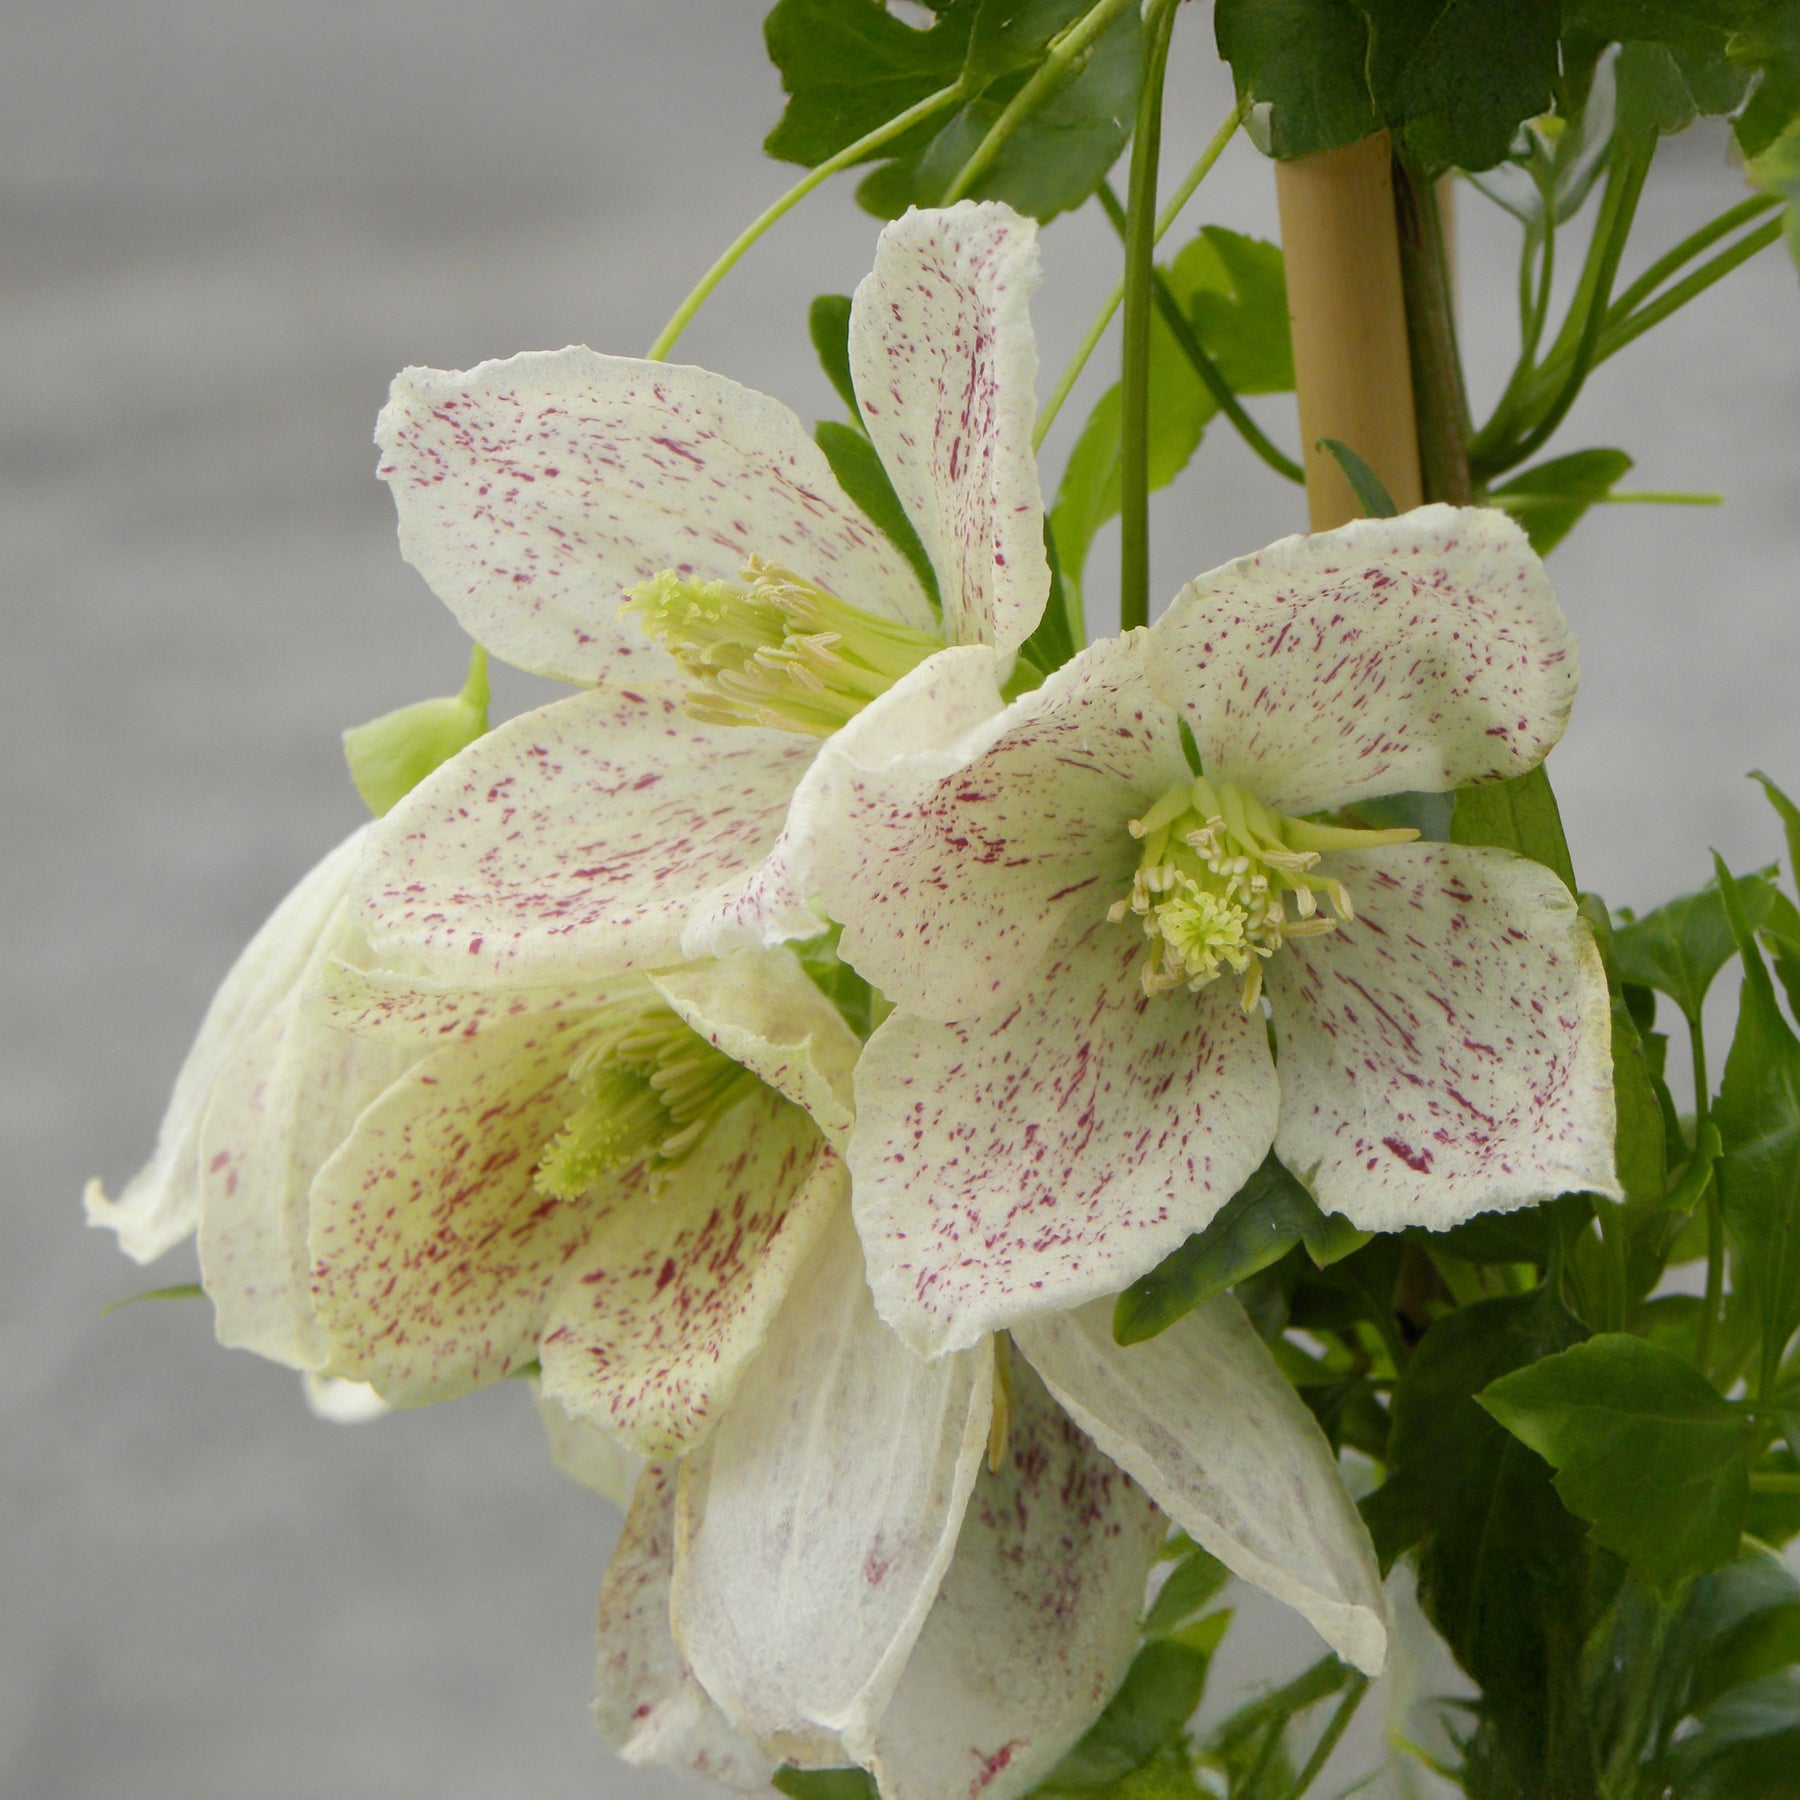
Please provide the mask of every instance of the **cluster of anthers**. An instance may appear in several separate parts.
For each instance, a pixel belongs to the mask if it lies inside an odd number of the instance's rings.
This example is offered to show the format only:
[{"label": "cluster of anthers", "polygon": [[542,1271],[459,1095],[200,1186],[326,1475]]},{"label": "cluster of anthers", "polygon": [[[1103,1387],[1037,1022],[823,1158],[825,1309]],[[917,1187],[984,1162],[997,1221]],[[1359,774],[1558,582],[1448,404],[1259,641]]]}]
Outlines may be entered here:
[{"label": "cluster of anthers", "polygon": [[667,570],[634,588],[621,611],[635,614],[646,633],[664,644],[696,688],[685,705],[689,715],[710,724],[753,725],[826,737],[944,644],[937,636],[882,618],[835,596],[778,565],[751,556],[739,581],[700,581]]},{"label": "cluster of anthers", "polygon": [[539,1191],[557,1199],[577,1199],[613,1170],[642,1162],[651,1195],[700,1142],[712,1124],[759,1084],[755,1076],[692,1029],[664,1001],[649,993],[613,1002],[599,1013],[568,1073],[577,1098],[560,1131],[545,1148],[534,1179]]},{"label": "cluster of anthers", "polygon": [[[1327,825],[1281,815],[1231,783],[1201,777],[1167,790],[1128,829],[1143,845],[1130,893],[1110,906],[1108,920],[1118,923],[1130,913],[1139,916],[1152,945],[1140,972],[1145,994],[1154,995],[1183,985],[1196,992],[1229,968],[1243,977],[1242,1006],[1248,1013],[1261,999],[1263,963],[1289,939],[1324,934],[1355,918],[1350,894],[1341,881],[1315,872],[1324,851],[1407,843],[1419,836],[1413,829],[1374,830]],[[1320,911],[1321,895],[1331,911]]]}]

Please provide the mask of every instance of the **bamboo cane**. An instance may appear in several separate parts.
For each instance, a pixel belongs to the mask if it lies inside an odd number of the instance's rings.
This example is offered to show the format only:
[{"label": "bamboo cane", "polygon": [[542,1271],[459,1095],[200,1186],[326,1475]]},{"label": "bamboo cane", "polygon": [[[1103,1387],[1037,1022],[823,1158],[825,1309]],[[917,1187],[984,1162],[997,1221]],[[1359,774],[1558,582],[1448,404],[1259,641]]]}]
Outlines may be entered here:
[{"label": "bamboo cane", "polygon": [[1349,483],[1320,439],[1331,438],[1346,444],[1370,465],[1402,511],[1422,503],[1422,488],[1388,135],[1385,131],[1346,148],[1275,165],[1311,526],[1316,532],[1343,524],[1363,511]]}]

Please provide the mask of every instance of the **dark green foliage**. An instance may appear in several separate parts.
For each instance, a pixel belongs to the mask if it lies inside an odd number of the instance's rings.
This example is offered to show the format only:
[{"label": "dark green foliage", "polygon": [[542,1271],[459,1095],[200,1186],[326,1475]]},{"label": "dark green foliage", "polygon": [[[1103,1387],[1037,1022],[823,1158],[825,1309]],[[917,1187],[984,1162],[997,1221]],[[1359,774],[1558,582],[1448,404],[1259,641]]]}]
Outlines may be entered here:
[{"label": "dark green foliage", "polygon": [[1742,1276],[1756,1302],[1763,1335],[1759,1394],[1772,1390],[1775,1370],[1800,1319],[1800,1042],[1782,1014],[1740,890],[1721,864],[1717,865],[1726,913],[1745,969],[1738,1021],[1713,1117],[1724,1147],[1717,1174],[1727,1227],[1742,1256]]},{"label": "dark green foliage", "polygon": [[1139,1343],[1162,1332],[1203,1301],[1270,1266],[1302,1242],[1322,1266],[1336,1260],[1367,1240],[1339,1217],[1324,1214],[1308,1192],[1271,1154],[1240,1190],[1221,1209],[1213,1221],[1120,1295],[1115,1308],[1114,1333],[1119,1344]]},{"label": "dark green foliage", "polygon": [[1556,1469],[1555,1487],[1568,1509],[1589,1522],[1596,1541],[1623,1558],[1640,1582],[1673,1595],[1694,1576],[1734,1559],[1748,1498],[1749,1423],[1689,1362],[1669,1351],[1630,1335],[1607,1333],[1499,1379],[1477,1396],[1483,1407]]},{"label": "dark green foliage", "polygon": [[[1091,0],[950,0],[922,29],[905,22],[876,0],[779,0],[764,25],[769,55],[781,72],[788,106],[764,145],[770,155],[811,166],[822,162],[932,95],[955,85],[958,93],[946,109],[880,150],[882,161],[859,189],[859,199],[879,216],[896,217],[909,205],[940,205],[1017,93],[1043,64],[1054,38],[1089,12]],[[1144,48],[1137,9],[1127,5],[1022,118],[966,191],[969,197],[1000,199],[1043,220],[1083,202],[1105,176],[1127,143],[1143,76]]]},{"label": "dark green foliage", "polygon": [[[1622,981],[1667,994],[1690,1022],[1698,1021],[1713,979],[1733,955],[1736,948],[1724,898],[1716,881],[1695,893],[1673,900],[1642,917],[1621,924],[1614,931],[1615,952]],[[1794,910],[1774,886],[1768,871],[1733,879],[1731,891],[1753,931],[1775,920],[1785,921]]]},{"label": "dark green foliage", "polygon": [[1590,506],[1603,501],[1633,465],[1632,457],[1616,449],[1592,449],[1554,458],[1530,468],[1489,493],[1488,500],[1516,517],[1539,556],[1547,555],[1570,531]]},{"label": "dark green foliage", "polygon": [[1526,774],[1503,781],[1459,788],[1450,832],[1452,842],[1471,845],[1488,845],[1515,851],[1549,868],[1574,892],[1577,885],[1556,799],[1542,764]]}]

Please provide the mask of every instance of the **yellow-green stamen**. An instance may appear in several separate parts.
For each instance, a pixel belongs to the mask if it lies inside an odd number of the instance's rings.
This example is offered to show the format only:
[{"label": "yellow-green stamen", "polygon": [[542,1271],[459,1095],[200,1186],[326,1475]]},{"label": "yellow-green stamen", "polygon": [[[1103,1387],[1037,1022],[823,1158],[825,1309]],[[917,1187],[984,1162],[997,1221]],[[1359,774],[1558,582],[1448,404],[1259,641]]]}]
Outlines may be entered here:
[{"label": "yellow-green stamen", "polygon": [[874,615],[773,564],[752,557],[738,581],[697,581],[667,570],[633,589],[623,611],[635,614],[646,633],[664,644],[696,687],[685,707],[691,716],[714,723],[748,724],[827,737],[943,644],[937,636]]},{"label": "yellow-green stamen", "polygon": [[[1107,914],[1114,923],[1138,914],[1152,945],[1141,972],[1144,991],[1153,995],[1182,985],[1198,991],[1228,968],[1243,978],[1242,1005],[1249,1012],[1261,997],[1262,965],[1288,939],[1325,933],[1354,918],[1352,899],[1341,881],[1315,872],[1324,851],[1408,843],[1419,835],[1412,829],[1368,830],[1329,826],[1278,814],[1236,786],[1202,777],[1166,791],[1128,828],[1143,845],[1130,894],[1114,903]],[[1319,910],[1322,896],[1331,914]]]},{"label": "yellow-green stamen", "polygon": [[609,1172],[639,1162],[645,1166],[652,1194],[702,1139],[712,1124],[758,1085],[757,1077],[695,1032],[658,998],[619,1001],[602,1011],[569,1073],[576,1098],[562,1128],[544,1149],[534,1180],[539,1191],[559,1199],[576,1199]]}]

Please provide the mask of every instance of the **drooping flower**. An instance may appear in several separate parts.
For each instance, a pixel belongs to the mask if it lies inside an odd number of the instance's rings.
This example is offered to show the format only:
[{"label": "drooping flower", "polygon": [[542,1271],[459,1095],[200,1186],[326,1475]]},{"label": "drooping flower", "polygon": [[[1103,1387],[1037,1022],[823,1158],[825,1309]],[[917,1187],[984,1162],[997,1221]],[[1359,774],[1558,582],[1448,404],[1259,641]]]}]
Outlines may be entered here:
[{"label": "drooping flower", "polygon": [[[1439,791],[1529,771],[1561,735],[1577,682],[1572,634],[1522,533],[1494,513],[1438,508],[1281,543],[1191,582],[1155,626],[1095,645],[1008,708],[975,651],[952,652],[935,749],[837,771],[831,803],[843,815],[818,868],[844,958],[899,1005],[863,1052],[851,1160],[856,1205],[880,1312],[922,1349],[957,1350],[993,1330],[1117,1291],[1205,1224],[1273,1148],[1324,1207],[1367,1229],[1435,1228],[1572,1189],[1616,1195],[1607,996],[1597,953],[1568,893],[1551,873],[1510,853],[1356,833],[1309,817],[1405,790]],[[1258,999],[1267,997],[1280,1074]]]},{"label": "drooping flower", "polygon": [[1036,358],[1027,305],[1038,275],[1035,225],[1002,205],[967,203],[890,224],[852,306],[849,349],[861,420],[931,568],[941,611],[907,557],[851,502],[800,421],[778,402],[705,371],[568,350],[485,364],[466,374],[411,369],[398,378],[378,431],[406,554],[474,637],[502,659],[587,690],[506,723],[414,792],[380,827],[363,881],[364,920],[377,953],[458,983],[547,981],[658,967],[739,946],[813,936],[806,805],[788,813],[829,737],[900,748],[943,645],[985,645],[1006,665],[1040,618],[1048,587],[1032,430]]},{"label": "drooping flower", "polygon": [[1384,1617],[1375,1558],[1325,1438],[1231,1297],[1205,1305],[1152,1344],[1125,1351],[1113,1344],[1105,1305],[1051,1318],[930,1362],[917,1357],[874,1315],[855,1231],[842,1213],[825,1232],[717,1428],[675,1467],[652,1463],[641,1476],[601,1604],[598,1713],[612,1740],[633,1761],[669,1761],[748,1787],[778,1762],[872,1768],[885,1800],[927,1800],[970,1791],[1009,1800],[1037,1784],[1083,1732],[1117,1686],[1136,1648],[1146,1577],[1172,1520],[1244,1577],[1298,1608],[1342,1655],[1372,1671],[1385,1655]]}]

